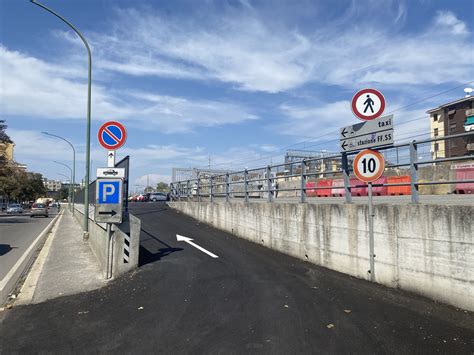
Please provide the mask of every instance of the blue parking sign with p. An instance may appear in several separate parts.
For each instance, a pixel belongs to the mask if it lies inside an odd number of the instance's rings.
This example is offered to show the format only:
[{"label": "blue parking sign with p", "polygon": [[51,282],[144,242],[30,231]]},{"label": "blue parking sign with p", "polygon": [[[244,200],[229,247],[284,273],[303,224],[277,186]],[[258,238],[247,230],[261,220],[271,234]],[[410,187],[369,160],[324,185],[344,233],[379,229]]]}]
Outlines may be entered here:
[{"label": "blue parking sign with p", "polygon": [[120,185],[121,181],[102,181],[98,180],[98,189],[97,204],[119,204],[121,196],[120,195]]}]

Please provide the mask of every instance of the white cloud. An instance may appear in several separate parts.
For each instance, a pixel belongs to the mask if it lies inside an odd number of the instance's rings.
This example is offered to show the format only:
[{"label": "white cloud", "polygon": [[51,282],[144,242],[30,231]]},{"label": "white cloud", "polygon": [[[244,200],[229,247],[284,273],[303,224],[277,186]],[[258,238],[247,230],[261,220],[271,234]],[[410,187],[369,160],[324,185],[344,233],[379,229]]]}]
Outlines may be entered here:
[{"label": "white cloud", "polygon": [[[83,79],[76,76],[81,72],[77,68],[56,64],[50,64],[28,55],[15,51],[11,51],[0,45],[0,71],[3,75],[0,90],[0,113],[6,115],[29,116],[51,119],[79,119],[83,120],[86,116],[86,102],[87,86]],[[206,126],[218,126],[228,124],[235,124],[248,120],[256,119],[257,117],[244,108],[232,103],[207,100],[190,100],[185,98],[112,90],[100,85],[93,84],[92,103],[92,116],[94,120],[104,120],[108,117],[112,117],[122,120],[145,122],[149,124],[148,129],[156,129],[165,133],[176,132],[189,132],[197,127]]]},{"label": "white cloud", "polygon": [[[472,44],[469,38],[457,35],[467,33],[467,26],[451,12],[439,12],[432,24],[419,33],[402,32],[407,10],[403,4],[394,4],[391,9],[373,4],[378,13],[365,14],[367,7],[354,2],[348,12],[342,15],[343,21],[325,22],[324,26],[315,26],[305,32],[294,27],[276,28],[271,26],[271,21],[256,10],[236,12],[194,21],[184,17],[175,18],[161,15],[149,9],[143,11],[132,9],[118,11],[117,24],[109,34],[95,34],[94,41],[99,58],[99,66],[103,69],[134,75],[153,75],[180,79],[215,80],[236,85],[236,89],[274,93],[288,91],[310,82],[329,84],[358,86],[362,84],[375,83],[390,85],[418,85],[448,82],[463,82],[474,73],[472,66]],[[370,22],[359,23],[363,13],[371,18]],[[380,15],[383,11],[391,15],[391,22]],[[451,31],[439,31],[442,26],[447,27]],[[452,53],[457,53],[454,63]],[[379,17],[384,21],[374,22]]]},{"label": "white cloud", "polygon": [[[279,108],[286,115],[286,119],[280,124],[273,128],[280,133],[298,137],[299,144],[294,145],[294,149],[306,149],[318,151],[323,149],[335,152],[339,152],[339,128],[351,125],[361,122],[354,117],[349,108],[350,104],[347,100],[338,102],[321,105],[316,107],[310,106],[297,106],[283,105]],[[406,142],[415,139],[424,139],[429,138],[430,127],[429,122],[429,117],[426,113],[426,109],[422,108],[407,108],[393,112],[394,118],[394,129],[395,143]],[[390,107],[403,107],[408,103],[404,102],[396,102]],[[385,112],[387,114],[391,112],[389,107]]]},{"label": "white cloud", "polygon": [[165,132],[183,132],[190,131],[196,126],[218,126],[228,124],[236,124],[244,121],[257,119],[258,117],[239,106],[231,103],[219,102],[208,100],[190,100],[183,98],[152,94],[140,92],[134,92],[129,95],[148,103],[140,113],[141,116],[149,118],[149,123],[157,124],[164,128]]},{"label": "white cloud", "polygon": [[455,14],[450,11],[438,11],[435,19],[435,23],[440,26],[448,28],[452,33],[457,35],[462,34],[468,34],[469,32],[465,23],[457,18]]},{"label": "white cloud", "polygon": [[338,128],[351,123],[354,119],[349,109],[350,105],[350,101],[339,101],[326,104],[321,104],[317,106],[303,106],[284,104],[280,106],[280,109],[287,118],[284,122],[274,127],[281,133],[290,135],[294,135],[304,139],[318,137],[337,130]]}]

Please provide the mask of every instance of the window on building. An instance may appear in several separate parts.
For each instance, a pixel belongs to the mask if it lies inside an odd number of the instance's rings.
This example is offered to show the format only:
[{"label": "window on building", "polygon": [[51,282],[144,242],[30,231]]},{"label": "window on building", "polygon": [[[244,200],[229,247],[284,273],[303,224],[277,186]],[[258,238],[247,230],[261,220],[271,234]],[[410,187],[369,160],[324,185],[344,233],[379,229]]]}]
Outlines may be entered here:
[{"label": "window on building", "polygon": [[454,114],[450,114],[449,116],[449,120],[453,119],[454,118]]},{"label": "window on building", "polygon": [[439,115],[437,114],[433,114],[433,121],[436,122],[438,121]]},{"label": "window on building", "polygon": [[438,128],[434,128],[434,136],[437,137],[438,135]]},{"label": "window on building", "polygon": [[434,149],[436,153],[437,152],[439,151],[439,143],[436,142],[434,145]]},{"label": "window on building", "polygon": [[450,148],[455,148],[457,145],[456,139],[451,139],[450,142]]}]

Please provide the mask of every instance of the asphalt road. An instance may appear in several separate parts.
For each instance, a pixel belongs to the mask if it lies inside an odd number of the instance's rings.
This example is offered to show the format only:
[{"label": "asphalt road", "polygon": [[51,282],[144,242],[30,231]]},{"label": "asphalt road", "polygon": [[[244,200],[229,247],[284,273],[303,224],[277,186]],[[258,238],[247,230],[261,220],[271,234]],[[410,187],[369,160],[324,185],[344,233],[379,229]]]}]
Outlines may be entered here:
[{"label": "asphalt road", "polygon": [[[162,203],[131,204],[132,212],[142,220],[141,267],[137,272],[123,276],[102,289],[28,306],[16,307],[0,315],[0,353],[50,353],[83,353],[110,352],[119,353],[216,354],[269,353],[273,354],[318,353],[444,353],[469,354],[474,350],[474,315],[397,290],[387,288],[322,268],[276,252],[217,230],[171,210]],[[219,257],[214,258],[189,244],[177,241],[176,234],[192,238],[194,243]]]},{"label": "asphalt road", "polygon": [[[11,282],[7,284],[5,278],[11,269],[24,254],[30,246],[56,215],[56,208],[50,208],[49,218],[40,217],[30,218],[28,211],[22,214],[10,215],[4,215],[0,216],[0,304],[6,300],[2,299],[11,291],[8,288]],[[3,290],[1,286],[2,284],[6,284]]]}]

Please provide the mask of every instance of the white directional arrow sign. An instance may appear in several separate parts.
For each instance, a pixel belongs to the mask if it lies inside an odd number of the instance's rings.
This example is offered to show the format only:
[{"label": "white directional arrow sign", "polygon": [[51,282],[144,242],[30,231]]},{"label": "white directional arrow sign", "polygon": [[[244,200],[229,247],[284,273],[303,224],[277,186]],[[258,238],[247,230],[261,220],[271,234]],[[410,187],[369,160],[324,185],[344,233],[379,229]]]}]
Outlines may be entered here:
[{"label": "white directional arrow sign", "polygon": [[177,237],[177,241],[183,241],[193,246],[203,252],[207,254],[213,258],[218,258],[218,256],[212,253],[196,244],[192,242],[193,239],[179,235],[178,233],[176,236]]}]

